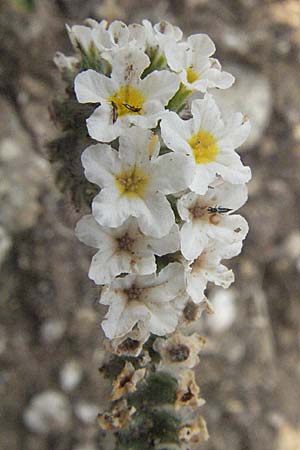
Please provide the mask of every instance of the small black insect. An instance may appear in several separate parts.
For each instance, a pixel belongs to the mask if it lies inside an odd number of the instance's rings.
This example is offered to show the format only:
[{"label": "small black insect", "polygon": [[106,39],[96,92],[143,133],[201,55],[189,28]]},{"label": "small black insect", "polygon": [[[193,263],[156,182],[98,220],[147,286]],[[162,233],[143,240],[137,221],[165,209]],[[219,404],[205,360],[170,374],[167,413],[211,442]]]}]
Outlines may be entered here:
[{"label": "small black insect", "polygon": [[216,213],[223,214],[227,213],[233,210],[231,209],[222,207],[218,206],[219,207],[208,207],[207,210],[209,213],[216,214]]},{"label": "small black insect", "polygon": [[142,108],[138,107],[135,107],[126,103],[123,103],[123,107],[124,106],[129,110],[133,112],[137,112],[136,113],[140,112]]},{"label": "small black insect", "polygon": [[112,106],[112,118],[113,124],[117,121],[118,115],[118,109],[116,104],[113,101],[111,102]]}]

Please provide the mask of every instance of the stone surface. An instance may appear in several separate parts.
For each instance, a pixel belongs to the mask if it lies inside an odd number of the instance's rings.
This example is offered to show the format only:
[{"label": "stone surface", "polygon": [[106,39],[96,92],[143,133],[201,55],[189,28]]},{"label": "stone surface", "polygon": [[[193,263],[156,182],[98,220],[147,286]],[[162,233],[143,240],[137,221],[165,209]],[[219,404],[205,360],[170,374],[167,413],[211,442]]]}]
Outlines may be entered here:
[{"label": "stone surface", "polygon": [[235,305],[235,294],[234,289],[228,289],[226,290],[218,288],[214,288],[210,295],[210,301],[212,302],[215,312],[213,315],[209,316],[207,323],[212,330],[219,333],[224,332],[229,329],[232,325],[236,317],[237,312]]},{"label": "stone surface", "polygon": [[65,363],[61,370],[60,375],[60,382],[63,389],[63,390],[67,391],[71,391],[77,387],[80,383],[82,379],[83,374],[83,370],[81,366],[78,361],[74,360],[70,360]]},{"label": "stone surface", "polygon": [[75,414],[78,419],[83,423],[88,424],[94,424],[96,420],[97,416],[99,412],[99,407],[95,404],[84,401],[79,401],[75,406]]},{"label": "stone surface", "polygon": [[244,149],[251,148],[258,145],[269,123],[272,112],[272,94],[271,85],[267,77],[261,73],[250,68],[244,65],[232,64],[223,68],[235,76],[236,80],[232,88],[225,90],[215,90],[213,93],[221,109],[225,115],[234,112],[241,112],[247,116],[251,122],[251,131],[249,137],[242,148]]},{"label": "stone surface", "polygon": [[0,201],[1,205],[0,216],[0,224],[5,228],[8,233],[14,233],[23,231],[32,227],[36,222],[41,211],[39,200],[39,196],[49,183],[50,169],[46,160],[37,155],[33,152],[30,140],[27,134],[20,123],[12,106],[8,101],[0,98],[0,109],[5,119],[0,126]]},{"label": "stone surface", "polygon": [[0,268],[8,253],[12,243],[11,240],[11,239],[3,227],[0,226]]},{"label": "stone surface", "polygon": [[42,338],[44,342],[49,343],[54,342],[62,338],[64,334],[66,329],[66,322],[60,319],[49,319],[42,324],[40,332]]},{"label": "stone surface", "polygon": [[38,394],[32,398],[27,408],[24,412],[23,418],[26,426],[32,431],[39,434],[46,434],[52,432],[62,432],[67,430],[70,428],[72,421],[72,411],[68,399],[61,392],[49,390]]}]

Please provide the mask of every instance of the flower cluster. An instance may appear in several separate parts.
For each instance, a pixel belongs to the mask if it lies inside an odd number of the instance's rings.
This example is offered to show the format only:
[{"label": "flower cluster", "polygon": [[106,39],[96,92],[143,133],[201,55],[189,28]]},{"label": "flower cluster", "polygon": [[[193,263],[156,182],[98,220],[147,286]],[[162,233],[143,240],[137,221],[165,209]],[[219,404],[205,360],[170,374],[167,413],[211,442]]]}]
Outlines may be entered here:
[{"label": "flower cluster", "polygon": [[[126,362],[113,384],[112,401],[116,402],[113,411],[100,417],[99,422],[103,428],[116,430],[126,425],[140,404],[129,401],[136,395],[137,384],[150,383],[146,370],[146,343],[152,341],[152,352],[159,356],[156,372],[176,379],[174,409],[196,408],[204,404],[192,369],[198,362],[198,354],[205,342],[201,336],[183,331],[185,324],[197,320],[203,310],[213,311],[205,295],[208,282],[227,288],[234,281],[234,274],[221,262],[239,254],[248,231],[247,221],[236,212],[247,200],[246,183],[251,179],[251,170],[243,165],[236,150],[246,139],[250,130],[249,120],[239,112],[223,117],[213,97],[213,89],[228,89],[234,81],[233,76],[222,70],[220,63],[213,56],[216,46],[206,34],[195,34],[184,40],[181,30],[166,22],[153,25],[148,21],[128,26],[119,21],[112,22],[88,20],[86,26],[67,27],[76,54],[75,58],[57,54],[56,63],[62,72],[75,74],[74,89],[78,102],[94,108],[86,121],[87,132],[94,143],[83,151],[81,159],[86,179],[100,188],[93,198],[91,214],[83,217],[76,226],[76,234],[82,242],[97,249],[90,266],[89,277],[102,288],[100,302],[108,307],[102,326],[113,353],[119,356],[144,359],[144,366]],[[189,448],[207,438],[204,418],[184,423],[176,437],[183,446],[173,448]],[[120,408],[124,417],[121,426],[117,419]]]},{"label": "flower cluster", "polygon": [[[223,118],[209,88],[229,88],[234,80],[232,75],[223,71],[217,60],[211,57],[216,47],[206,34],[195,34],[182,42],[182,31],[165,21],[153,26],[148,21],[128,26],[118,20],[112,23],[89,21],[88,26],[73,26],[69,31],[74,46],[83,49],[88,59],[95,58],[106,71],[88,69],[80,72],[75,79],[75,92],[79,103],[93,103],[97,105],[86,124],[90,137],[99,142],[87,148],[82,155],[86,179],[100,187],[100,191],[93,199],[91,215],[83,217],[77,226],[77,236],[85,243],[98,249],[92,261],[89,276],[98,284],[105,285],[100,302],[110,307],[102,325],[108,339],[127,338],[141,328],[143,343],[151,333],[161,336],[172,333],[176,328],[183,309],[189,299],[196,303],[202,303],[208,281],[226,288],[233,282],[233,273],[220,262],[238,254],[248,230],[247,221],[234,212],[244,204],[247,198],[246,182],[251,178],[250,168],[244,166],[235,150],[246,140],[250,129],[249,122],[240,112]],[[176,98],[180,97],[180,91],[192,95],[190,118],[184,120],[176,109]],[[166,267],[159,267],[160,260]]]}]

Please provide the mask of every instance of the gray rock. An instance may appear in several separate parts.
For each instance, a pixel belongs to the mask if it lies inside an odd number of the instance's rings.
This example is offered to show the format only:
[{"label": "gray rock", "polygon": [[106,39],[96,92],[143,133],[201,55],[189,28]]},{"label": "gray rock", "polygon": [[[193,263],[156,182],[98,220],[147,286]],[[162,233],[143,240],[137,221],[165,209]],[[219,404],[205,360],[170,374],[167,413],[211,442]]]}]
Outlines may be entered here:
[{"label": "gray rock", "polygon": [[40,213],[40,205],[38,199],[42,190],[49,186],[50,174],[49,164],[32,150],[32,144],[29,136],[23,128],[19,121],[14,108],[5,100],[0,98],[0,107],[5,119],[0,126],[0,134],[2,138],[0,142],[0,201],[1,205],[0,216],[0,224],[5,228],[8,233],[13,233],[23,231],[33,226],[36,222]]},{"label": "gray rock", "polygon": [[244,149],[253,147],[259,143],[271,118],[272,110],[272,93],[270,81],[262,74],[246,66],[234,64],[225,67],[225,69],[234,75],[236,79],[235,83],[230,89],[224,90],[215,90],[212,92],[218,104],[225,115],[234,112],[241,112],[250,118],[251,124],[251,132],[249,137],[242,148]]},{"label": "gray rock", "polygon": [[77,387],[80,383],[82,379],[83,374],[83,370],[81,366],[78,361],[72,360],[70,360],[65,363],[60,372],[60,383],[63,390],[67,391],[71,391]]},{"label": "gray rock", "polygon": [[5,259],[12,244],[11,239],[3,227],[0,226],[0,267]]},{"label": "gray rock", "polygon": [[236,301],[236,295],[235,290],[231,288],[226,290],[218,288],[216,288],[211,292],[210,299],[214,308],[216,314],[210,315],[207,321],[208,326],[212,329],[214,333],[222,333],[229,329],[235,321],[237,312],[235,303]]},{"label": "gray rock", "polygon": [[67,327],[66,322],[60,319],[49,319],[42,324],[40,332],[42,338],[44,342],[49,343],[55,342],[63,337]]},{"label": "gray rock", "polygon": [[79,401],[75,406],[75,414],[78,419],[82,422],[86,424],[94,424],[96,420],[97,416],[99,412],[99,407],[95,404],[90,403],[85,401]]},{"label": "gray rock", "polygon": [[23,419],[27,427],[33,432],[40,434],[46,434],[52,432],[62,432],[66,431],[70,428],[72,420],[72,411],[68,399],[61,393],[57,391],[48,390],[34,396],[25,410],[23,415]]}]

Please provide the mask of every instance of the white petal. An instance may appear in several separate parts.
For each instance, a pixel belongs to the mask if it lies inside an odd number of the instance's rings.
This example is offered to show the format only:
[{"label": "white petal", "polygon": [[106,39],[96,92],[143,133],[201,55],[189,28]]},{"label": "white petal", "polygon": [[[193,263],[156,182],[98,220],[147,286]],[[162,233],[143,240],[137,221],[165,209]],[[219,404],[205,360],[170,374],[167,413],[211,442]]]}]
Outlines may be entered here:
[{"label": "white petal", "polygon": [[113,110],[111,104],[103,101],[102,105],[95,109],[93,113],[87,120],[87,126],[89,134],[92,138],[98,141],[106,142],[110,142],[119,137],[123,130],[125,120],[128,124],[128,120],[126,120],[126,116],[118,119],[114,124],[113,121]]},{"label": "white petal", "polygon": [[157,125],[159,120],[163,117],[165,113],[165,109],[162,109],[160,101],[156,100],[147,102],[146,107],[148,108],[144,108],[145,113],[141,115],[135,114],[137,115],[128,115],[130,123],[138,126],[145,129],[154,129]]},{"label": "white petal", "polygon": [[82,154],[81,158],[82,164],[85,170],[85,175],[88,180],[102,187],[109,186],[114,183],[114,174],[119,170],[120,166],[120,162],[117,151],[112,149],[109,145],[105,144],[94,144],[96,145],[89,146]]},{"label": "white petal", "polygon": [[116,248],[112,247],[109,249],[102,249],[97,252],[92,259],[92,260],[89,272],[89,278],[93,280],[98,285],[110,283],[114,278],[122,273],[126,273],[130,272],[130,255],[120,255],[116,252]]},{"label": "white petal", "polygon": [[104,331],[106,336],[110,339],[122,336],[131,331],[135,324],[139,321],[144,321],[150,317],[150,313],[148,309],[144,305],[137,302],[132,302],[128,303],[122,300],[118,300],[111,304],[109,310],[104,319],[102,323],[102,327]]},{"label": "white petal", "polygon": [[180,216],[182,220],[187,221],[193,220],[192,219],[191,214],[189,210],[195,203],[197,200],[199,196],[193,192],[188,192],[188,193],[182,196],[177,202],[177,209]]},{"label": "white petal", "polygon": [[152,174],[151,173],[152,186],[165,194],[169,194],[178,192],[188,187],[195,171],[193,162],[190,157],[180,154],[176,154],[172,152],[159,157],[153,165]]},{"label": "white petal", "polygon": [[203,272],[208,281],[212,282],[215,284],[224,288],[227,288],[233,283],[234,279],[234,275],[232,271],[222,264],[218,263],[220,264],[208,266],[203,270]]},{"label": "white petal", "polygon": [[221,175],[224,180],[233,184],[244,184],[250,181],[251,177],[251,171],[249,167],[243,165],[238,154],[234,152],[220,152],[217,156],[217,161],[211,165],[215,168],[215,173]]},{"label": "white petal", "polygon": [[109,33],[114,44],[122,46],[128,43],[129,39],[129,31],[127,25],[121,21],[117,20],[114,20],[110,25],[108,29]]},{"label": "white petal", "polygon": [[223,245],[221,251],[220,250],[221,258],[224,259],[230,259],[240,254],[242,249],[242,241],[240,241],[233,244],[227,245]]},{"label": "white petal", "polygon": [[135,24],[131,24],[128,26],[129,32],[129,40],[134,42],[134,45],[138,48],[142,50],[146,49],[145,48],[146,40],[146,35],[144,27],[142,25],[134,23]]},{"label": "white petal", "polygon": [[215,164],[209,163],[207,164],[200,164],[196,165],[196,169],[195,174],[189,187],[193,191],[201,195],[205,194],[207,191],[208,187],[214,180],[216,176],[217,170],[216,172]]},{"label": "white petal", "polygon": [[111,247],[114,240],[110,233],[110,229],[102,227],[95,221],[94,217],[90,214],[82,217],[78,222],[75,229],[75,233],[78,239],[85,244],[95,248]]},{"label": "white petal", "polygon": [[177,72],[184,70],[188,67],[187,56],[187,43],[177,43],[170,41],[165,47],[165,52],[168,64],[171,69]]},{"label": "white petal", "polygon": [[193,260],[198,257],[208,243],[208,238],[206,234],[202,231],[200,227],[191,223],[185,223],[182,227],[180,232],[181,240],[181,250],[184,257],[189,260]]},{"label": "white petal", "polygon": [[156,154],[159,149],[159,141],[150,130],[145,130],[138,127],[132,127],[127,130],[126,134],[120,137],[120,157],[129,164],[133,166],[140,166],[146,163],[149,164],[150,148],[154,142],[154,153]]},{"label": "white petal", "polygon": [[230,88],[233,84],[235,80],[235,78],[230,73],[212,68],[207,71],[203,77],[207,78],[208,80],[208,88],[212,88],[216,87],[220,89],[225,89]]},{"label": "white petal", "polygon": [[192,136],[191,129],[191,121],[185,121],[181,119],[175,112],[170,112],[162,118],[161,125],[161,130],[162,138],[166,146],[171,149],[175,151],[187,154],[191,154],[191,150],[190,146],[186,141]]},{"label": "white petal", "polygon": [[66,70],[69,71],[73,71],[78,67],[79,63],[78,59],[75,57],[68,57],[64,55],[64,54],[60,52],[56,52],[55,56],[53,60],[58,69],[62,72]]},{"label": "white petal", "polygon": [[74,87],[77,99],[80,103],[98,103],[105,99],[109,97],[115,92],[116,87],[111,79],[91,69],[84,71],[79,73],[76,77],[74,83]]},{"label": "white petal", "polygon": [[177,41],[181,40],[183,35],[182,31],[179,27],[175,26],[174,26],[167,21],[163,20],[153,26],[154,29],[157,34],[162,36],[171,38],[175,41]]},{"label": "white petal", "polygon": [[169,302],[173,300],[179,295],[183,293],[185,289],[184,273],[184,269],[182,265],[178,263],[172,263],[161,270],[159,274],[153,282],[154,286],[150,286],[144,290],[143,295],[143,301],[146,303],[164,303]]},{"label": "white petal", "polygon": [[114,227],[118,227],[123,223],[131,216],[138,217],[144,213],[146,209],[144,202],[138,198],[129,198],[120,195],[116,188],[111,187],[102,189],[100,193],[93,199],[92,208],[93,214],[97,222],[103,226]]},{"label": "white petal", "polygon": [[223,217],[218,225],[211,225],[208,230],[207,233],[210,238],[229,244],[231,244],[245,239],[249,229],[247,222],[242,216],[238,215],[230,215]]},{"label": "white petal", "polygon": [[249,120],[245,121],[244,115],[240,113],[236,113],[231,115],[226,123],[223,131],[218,137],[218,146],[224,150],[232,150],[237,148],[243,144],[249,135],[251,127]]},{"label": "white petal", "polygon": [[103,49],[108,49],[112,47],[112,43],[110,35],[108,31],[102,22],[104,22],[103,21],[95,27],[93,28],[92,33],[93,40],[97,48],[101,51],[105,50]]},{"label": "white petal", "polygon": [[213,98],[210,94],[206,94],[204,99],[197,99],[192,102],[191,109],[193,117],[193,123],[194,129],[193,133],[197,133],[201,129],[215,134],[215,130],[219,129],[222,124],[220,111],[216,103]]},{"label": "white petal", "polygon": [[215,45],[211,39],[207,34],[194,34],[189,37],[187,41],[189,46],[191,46],[193,51],[195,55],[199,55],[199,57],[207,56],[208,57],[215,53],[216,47],[215,49]]},{"label": "white petal", "polygon": [[152,303],[147,305],[151,314],[148,322],[149,326],[149,330],[156,335],[161,336],[171,333],[176,329],[179,319],[180,313],[171,302],[162,304]]},{"label": "white petal", "polygon": [[69,37],[73,45],[76,50],[78,49],[78,42],[82,48],[86,51],[90,51],[89,50],[92,43],[92,30],[90,27],[78,25],[73,25],[75,26],[69,27],[68,25],[66,26],[69,36]]},{"label": "white petal", "polygon": [[197,304],[202,302],[204,296],[204,292],[206,288],[207,283],[207,279],[203,276],[201,272],[193,273],[193,271],[189,273],[188,272],[186,277],[187,279],[187,291],[191,298],[192,298],[193,302],[197,303]]},{"label": "white petal", "polygon": [[160,238],[166,235],[170,230],[175,222],[174,214],[170,205],[168,201],[162,193],[158,192],[151,192],[145,199],[145,209],[142,214],[139,214],[138,221],[141,231],[147,235],[150,235],[154,237]]},{"label": "white petal", "polygon": [[150,62],[148,56],[142,51],[138,49],[130,47],[126,47],[119,50],[115,52],[113,56],[112,65],[112,71],[111,78],[118,83],[122,85],[125,84],[136,84],[139,80],[141,75],[145,68],[149,66]]},{"label": "white petal", "polygon": [[[141,82],[140,87],[144,95],[148,98],[152,100],[156,100],[160,103],[162,110],[164,107],[177,91],[179,87],[180,81],[179,77],[177,75],[166,70],[162,70],[160,71],[154,71],[144,79]],[[145,105],[145,109],[147,110],[147,105]]]},{"label": "white petal", "polygon": [[146,257],[140,257],[133,255],[130,261],[131,267],[131,272],[136,273],[142,275],[147,275],[152,274],[157,271],[156,270],[156,263],[154,255],[153,255]]},{"label": "white petal", "polygon": [[148,237],[145,237],[147,243],[155,255],[162,256],[168,253],[173,253],[180,249],[180,240],[178,226],[174,224],[169,233],[165,236],[159,239],[152,238]]},{"label": "white petal", "polygon": [[216,199],[217,205],[223,207],[232,209],[234,211],[238,209],[243,206],[246,202],[248,197],[248,190],[246,185],[234,185],[230,183],[226,182],[222,182],[221,184],[216,186],[214,189],[210,189],[209,191]]}]

